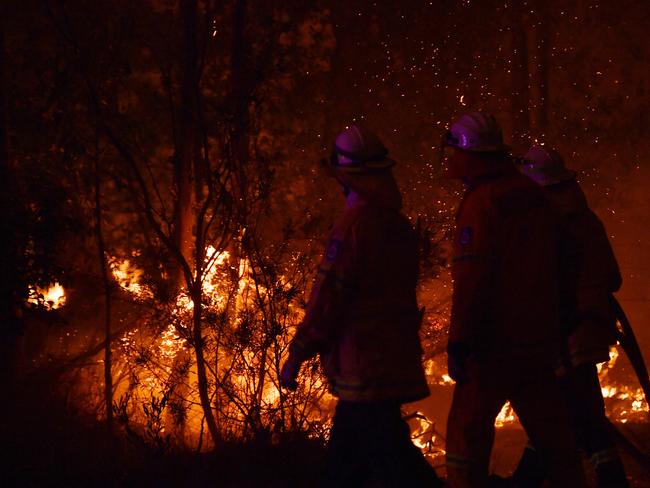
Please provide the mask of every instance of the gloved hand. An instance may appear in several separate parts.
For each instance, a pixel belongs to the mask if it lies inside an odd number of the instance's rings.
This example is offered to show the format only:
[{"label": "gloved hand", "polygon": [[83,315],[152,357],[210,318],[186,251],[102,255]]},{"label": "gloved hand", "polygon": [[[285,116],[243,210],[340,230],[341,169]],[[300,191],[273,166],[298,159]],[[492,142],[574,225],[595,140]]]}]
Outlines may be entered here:
[{"label": "gloved hand", "polygon": [[292,390],[296,390],[298,385],[296,379],[300,370],[301,362],[297,360],[290,355],[284,364],[281,369],[280,376],[280,386],[287,389]]},{"label": "gloved hand", "polygon": [[469,382],[469,377],[467,371],[467,360],[470,354],[470,350],[467,344],[459,342],[450,342],[447,347],[448,361],[448,375],[458,384]]}]

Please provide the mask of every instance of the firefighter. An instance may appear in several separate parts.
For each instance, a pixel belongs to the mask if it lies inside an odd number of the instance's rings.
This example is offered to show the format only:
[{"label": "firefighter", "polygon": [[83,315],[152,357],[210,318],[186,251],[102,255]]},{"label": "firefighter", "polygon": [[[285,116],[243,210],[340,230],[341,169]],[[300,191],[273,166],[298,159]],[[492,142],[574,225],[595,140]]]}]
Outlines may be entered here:
[{"label": "firefighter", "polygon": [[[616,344],[616,318],[612,303],[613,293],[619,290],[622,280],[618,265],[602,222],[588,206],[584,193],[575,178],[576,174],[566,168],[562,157],[558,152],[545,146],[534,145],[519,162],[518,169],[541,187],[559,218],[562,237],[561,274],[561,322],[566,339],[557,373],[571,412],[580,447],[585,451],[595,470],[599,487],[629,487],[622,463],[609,432],[604,403],[598,378],[597,364],[608,361],[610,346]],[[533,444],[526,448],[513,478],[518,486],[541,486],[545,474],[539,469],[538,456]]]},{"label": "firefighter", "polygon": [[429,391],[421,361],[422,351],[419,335],[422,314],[415,299],[418,270],[417,237],[408,219],[400,212],[402,199],[391,169],[395,163],[378,137],[362,126],[353,125],[336,138],[330,160],[325,165],[327,172],[339,182],[346,197],[346,208],[333,227],[308,303],[305,317],[289,346],[289,356],[281,369],[280,382],[283,387],[294,389],[301,364],[318,354],[331,391],[338,398],[328,447],[327,476],[330,486],[408,486],[413,485],[440,486],[435,472],[411,441],[409,427],[401,416],[401,404],[425,398]]},{"label": "firefighter", "polygon": [[560,343],[557,297],[557,252],[554,244],[557,227],[555,217],[538,186],[517,171],[503,141],[501,129],[493,115],[476,112],[463,115],[450,127],[444,143],[448,152],[450,176],[462,180],[467,187],[457,215],[452,274],[454,284],[448,346],[448,371],[456,383],[447,428],[447,462],[448,482],[451,487],[481,488],[487,485],[489,460],[494,437],[494,421],[508,399],[527,433],[534,442],[547,469],[553,487],[579,487],[584,485],[584,478],[566,407],[554,374],[553,365]]}]

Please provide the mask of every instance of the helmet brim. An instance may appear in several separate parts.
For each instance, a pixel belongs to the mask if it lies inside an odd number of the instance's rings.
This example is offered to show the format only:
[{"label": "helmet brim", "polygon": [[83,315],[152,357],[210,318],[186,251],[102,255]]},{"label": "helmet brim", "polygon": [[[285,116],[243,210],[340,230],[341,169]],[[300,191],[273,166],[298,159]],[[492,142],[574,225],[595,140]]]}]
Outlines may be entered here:
[{"label": "helmet brim", "polygon": [[511,152],[511,147],[505,144],[489,146],[482,146],[470,147],[466,148],[458,146],[453,146],[459,149],[464,150],[469,152],[482,153],[505,152]]},{"label": "helmet brim", "polygon": [[368,174],[380,172],[387,170],[396,165],[396,161],[390,158],[385,158],[377,161],[367,161],[362,164],[339,164],[332,167],[337,171],[349,174]]},{"label": "helmet brim", "polygon": [[446,131],[448,132],[443,136],[442,145],[444,147],[450,147],[465,151],[472,152],[511,152],[511,146],[501,143],[496,145],[492,145],[474,146],[472,147],[468,146],[466,147],[462,145],[458,139],[454,137],[450,131]]},{"label": "helmet brim", "polygon": [[550,173],[540,173],[529,175],[529,177],[542,186],[550,186],[562,183],[576,179],[577,174],[576,172],[568,169],[563,169],[563,170]]},{"label": "helmet brim", "polygon": [[530,168],[526,163],[527,160],[523,158],[517,158],[515,161],[516,168],[523,174],[541,186],[550,186],[570,181],[575,179],[577,175],[575,171],[564,168],[555,168],[551,170],[535,171]]}]

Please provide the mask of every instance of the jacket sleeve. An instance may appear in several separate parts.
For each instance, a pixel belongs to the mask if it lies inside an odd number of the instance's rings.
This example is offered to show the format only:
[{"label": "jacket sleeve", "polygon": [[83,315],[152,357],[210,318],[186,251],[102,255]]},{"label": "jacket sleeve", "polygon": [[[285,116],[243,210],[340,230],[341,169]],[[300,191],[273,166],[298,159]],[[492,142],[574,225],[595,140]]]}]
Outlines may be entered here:
[{"label": "jacket sleeve", "polygon": [[618,264],[603,224],[593,211],[589,210],[585,215],[583,243],[583,248],[581,251],[585,261],[584,266],[584,277],[580,282],[587,286],[599,286],[607,289],[608,292],[614,292],[618,291],[622,284],[622,280]]},{"label": "jacket sleeve", "polygon": [[611,304],[611,295],[620,288],[622,281],[618,265],[603,225],[596,215],[589,211],[582,216],[580,228],[580,241],[576,309],[576,326],[569,338],[569,350],[573,364],[597,363],[609,360],[609,346],[617,342],[615,312]]},{"label": "jacket sleeve", "polygon": [[290,346],[290,353],[301,361],[312,357],[316,354],[329,350],[336,337],[337,330],[345,311],[350,291],[350,284],[353,280],[355,264],[355,231],[344,222],[337,224],[330,237],[324,254],[319,266],[306,309],[305,318],[299,326],[295,336]]},{"label": "jacket sleeve", "polygon": [[583,218],[579,267],[579,274],[577,296],[577,312],[579,321],[592,321],[607,324],[612,321],[613,313],[611,309],[609,296],[620,288],[622,280],[619,268],[603,224],[593,212],[588,211]]},{"label": "jacket sleeve", "polygon": [[457,219],[457,227],[453,245],[454,251],[452,266],[453,290],[449,341],[467,344],[471,350],[487,333],[488,308],[490,304],[491,289],[496,257],[494,238],[495,232],[494,211],[485,196],[469,193],[462,202]]}]

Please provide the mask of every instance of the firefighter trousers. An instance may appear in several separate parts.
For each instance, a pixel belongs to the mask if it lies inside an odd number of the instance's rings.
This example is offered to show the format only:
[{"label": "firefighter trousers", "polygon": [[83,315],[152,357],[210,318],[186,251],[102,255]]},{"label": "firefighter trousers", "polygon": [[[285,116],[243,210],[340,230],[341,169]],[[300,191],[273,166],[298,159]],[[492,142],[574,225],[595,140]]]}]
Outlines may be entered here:
[{"label": "firefighter trousers", "polygon": [[477,360],[469,359],[467,366],[469,381],[456,385],[447,426],[447,461],[448,483],[451,488],[482,488],[486,486],[491,451],[494,439],[494,422],[505,402],[509,400],[527,434],[537,448],[553,488],[567,487],[576,488],[585,486],[584,476],[568,412],[552,367],[531,361],[521,360],[489,359]]},{"label": "firefighter trousers", "polygon": [[[622,463],[614,442],[611,437],[596,366],[595,364],[585,364],[566,368],[566,373],[559,377],[559,382],[569,408],[579,446],[585,451],[596,473],[598,487],[623,488],[629,486]],[[517,486],[541,486],[545,475],[537,451],[531,441],[531,446],[527,447],[513,476]]]},{"label": "firefighter trousers", "polygon": [[328,449],[327,459],[326,486],[337,487],[417,487],[421,486],[434,487],[443,486],[441,482],[418,448],[411,442],[409,425],[402,419],[400,405],[396,402],[353,402],[339,401],[336,408]]}]

